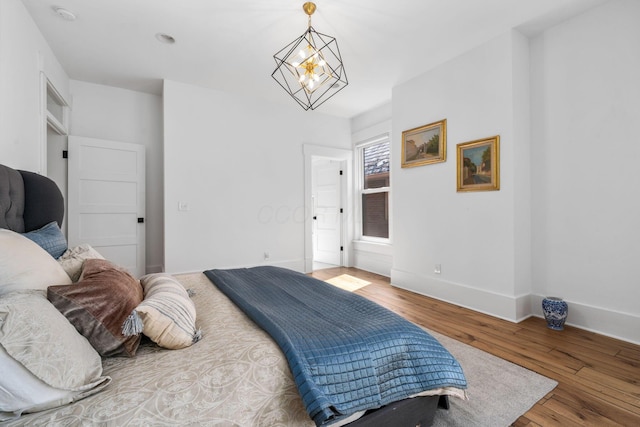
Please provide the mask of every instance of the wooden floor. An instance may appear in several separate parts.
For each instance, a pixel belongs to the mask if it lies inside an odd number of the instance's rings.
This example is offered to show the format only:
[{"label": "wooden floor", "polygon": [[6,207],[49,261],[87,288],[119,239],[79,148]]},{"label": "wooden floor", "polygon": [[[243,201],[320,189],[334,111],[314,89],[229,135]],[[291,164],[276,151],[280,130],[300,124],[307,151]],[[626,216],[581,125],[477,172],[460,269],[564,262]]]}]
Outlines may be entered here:
[{"label": "wooden floor", "polygon": [[558,386],[515,422],[512,426],[640,426],[640,346],[568,326],[562,331],[554,331],[547,328],[543,318],[530,318],[517,324],[496,318],[391,286],[388,278],[353,268],[333,268],[314,272],[313,276],[323,280],[346,274],[372,283],[355,291],[416,323],[558,381]]}]

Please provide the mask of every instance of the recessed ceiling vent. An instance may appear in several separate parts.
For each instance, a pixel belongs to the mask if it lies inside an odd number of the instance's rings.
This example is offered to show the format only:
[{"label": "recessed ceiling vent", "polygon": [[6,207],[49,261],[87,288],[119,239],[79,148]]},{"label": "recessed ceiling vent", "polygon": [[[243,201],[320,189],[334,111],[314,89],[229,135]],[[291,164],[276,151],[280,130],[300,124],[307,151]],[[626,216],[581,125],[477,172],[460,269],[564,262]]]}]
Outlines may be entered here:
[{"label": "recessed ceiling vent", "polygon": [[56,6],[53,6],[53,9],[56,14],[63,19],[67,21],[73,21],[76,19],[76,15],[72,12],[64,8]]},{"label": "recessed ceiling vent", "polygon": [[157,33],[155,36],[158,41],[165,44],[173,44],[176,42],[175,38],[168,34],[164,33]]}]

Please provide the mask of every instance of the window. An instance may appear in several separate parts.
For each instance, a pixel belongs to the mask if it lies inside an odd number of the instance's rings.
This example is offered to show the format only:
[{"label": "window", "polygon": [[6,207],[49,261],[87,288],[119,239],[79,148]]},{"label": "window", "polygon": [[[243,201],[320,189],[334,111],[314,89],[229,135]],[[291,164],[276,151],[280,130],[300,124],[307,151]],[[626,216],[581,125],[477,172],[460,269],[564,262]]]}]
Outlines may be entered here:
[{"label": "window", "polygon": [[388,137],[384,137],[358,146],[357,148],[360,165],[360,206],[362,230],[360,235],[365,239],[369,238],[378,239],[389,239],[389,213],[390,169],[390,147]]},{"label": "window", "polygon": [[64,99],[49,80],[43,75],[43,78],[46,82],[46,105],[45,110],[47,121],[47,125],[53,129],[57,133],[61,135],[67,135],[68,133],[67,129],[68,121],[68,105]]}]

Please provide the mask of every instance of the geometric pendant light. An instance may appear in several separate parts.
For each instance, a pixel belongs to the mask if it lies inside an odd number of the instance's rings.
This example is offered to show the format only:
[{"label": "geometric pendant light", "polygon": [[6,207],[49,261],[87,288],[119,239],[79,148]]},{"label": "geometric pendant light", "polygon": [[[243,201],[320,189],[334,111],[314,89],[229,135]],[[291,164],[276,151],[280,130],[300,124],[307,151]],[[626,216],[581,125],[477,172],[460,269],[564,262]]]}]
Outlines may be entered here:
[{"label": "geometric pendant light", "polygon": [[305,33],[290,43],[274,55],[277,66],[271,75],[289,95],[305,110],[313,110],[347,86],[348,82],[339,49],[335,38],[315,31],[311,25],[311,15],[316,11],[316,5],[310,1],[303,5],[303,10],[308,16],[308,28]]}]

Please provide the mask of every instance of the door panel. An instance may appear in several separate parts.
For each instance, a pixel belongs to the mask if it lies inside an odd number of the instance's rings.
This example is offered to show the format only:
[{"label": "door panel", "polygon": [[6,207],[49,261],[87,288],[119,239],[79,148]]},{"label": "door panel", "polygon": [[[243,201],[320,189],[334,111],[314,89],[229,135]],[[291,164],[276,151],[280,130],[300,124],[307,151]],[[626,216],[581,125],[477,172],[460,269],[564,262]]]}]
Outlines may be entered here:
[{"label": "door panel", "polygon": [[135,210],[137,203],[138,184],[135,182],[118,182],[114,181],[82,180],[79,184],[79,200],[86,209],[101,211],[108,208],[119,210],[125,208]]},{"label": "door panel", "polygon": [[139,277],[145,273],[145,223],[138,223],[138,218],[145,218],[145,154],[143,145],[81,137],[69,136],[68,219],[68,238],[70,246],[88,243],[105,257],[120,266],[129,270],[135,277]]},{"label": "door panel", "polygon": [[341,265],[341,236],[342,232],[341,223],[342,219],[340,213],[341,195],[340,191],[341,187],[341,162],[333,160],[316,160],[313,164],[313,173],[314,211],[314,251],[313,257],[315,262],[337,265]]},{"label": "door panel", "polygon": [[[97,245],[136,243],[138,226],[137,221],[137,215],[130,213],[82,213],[79,215],[78,234],[79,241],[84,242],[92,242]],[[106,234],[105,230],[110,230]]]},{"label": "door panel", "polygon": [[[136,258],[137,254],[137,245],[126,245],[118,244],[120,245],[115,245],[95,246],[96,250],[103,256],[117,265],[122,266],[130,264],[131,260]],[[137,274],[133,276],[139,277]]]}]

